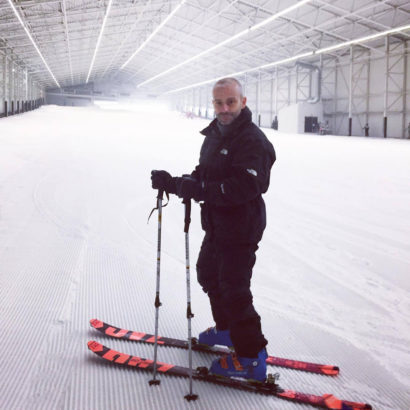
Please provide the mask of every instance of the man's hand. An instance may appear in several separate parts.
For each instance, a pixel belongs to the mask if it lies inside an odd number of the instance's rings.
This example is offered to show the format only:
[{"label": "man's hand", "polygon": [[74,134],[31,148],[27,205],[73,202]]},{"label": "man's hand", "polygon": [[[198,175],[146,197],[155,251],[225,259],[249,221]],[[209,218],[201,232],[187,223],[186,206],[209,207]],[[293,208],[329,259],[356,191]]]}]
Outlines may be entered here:
[{"label": "man's hand", "polygon": [[171,175],[166,171],[162,170],[152,170],[151,172],[152,188],[155,189],[162,190],[168,193],[174,193],[175,195],[176,191],[175,182]]},{"label": "man's hand", "polygon": [[196,201],[201,201],[205,199],[205,193],[203,188],[201,184],[194,178],[190,176],[184,176],[180,178],[176,178],[176,193],[180,198],[185,199],[193,199]]}]

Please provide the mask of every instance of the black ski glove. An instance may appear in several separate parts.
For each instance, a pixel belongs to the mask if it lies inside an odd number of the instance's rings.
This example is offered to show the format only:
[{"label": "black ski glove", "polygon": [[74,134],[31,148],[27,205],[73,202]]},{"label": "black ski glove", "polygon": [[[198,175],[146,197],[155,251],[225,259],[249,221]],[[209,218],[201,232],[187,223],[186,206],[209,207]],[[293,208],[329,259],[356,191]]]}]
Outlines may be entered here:
[{"label": "black ski glove", "polygon": [[151,172],[152,188],[155,189],[164,190],[165,192],[175,194],[176,192],[176,188],[175,179],[177,178],[173,178],[167,171],[161,170],[152,170]]},{"label": "black ski glove", "polygon": [[185,199],[193,199],[196,201],[203,201],[205,198],[205,192],[200,182],[199,182],[194,178],[189,175],[178,178],[175,178],[176,189],[176,193],[180,198]]}]

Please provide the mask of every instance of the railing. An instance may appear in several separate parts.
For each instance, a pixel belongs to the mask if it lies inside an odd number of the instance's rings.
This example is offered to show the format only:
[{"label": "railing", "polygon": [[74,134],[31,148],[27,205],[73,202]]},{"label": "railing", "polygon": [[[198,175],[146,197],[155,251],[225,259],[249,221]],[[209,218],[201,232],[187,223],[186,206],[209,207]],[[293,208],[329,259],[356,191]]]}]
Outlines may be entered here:
[{"label": "railing", "polygon": [[7,117],[11,115],[19,114],[34,110],[38,108],[44,104],[44,98],[39,98],[34,100],[18,100],[14,101],[14,100],[10,101],[6,100],[4,102],[4,112],[0,113],[0,117]]}]

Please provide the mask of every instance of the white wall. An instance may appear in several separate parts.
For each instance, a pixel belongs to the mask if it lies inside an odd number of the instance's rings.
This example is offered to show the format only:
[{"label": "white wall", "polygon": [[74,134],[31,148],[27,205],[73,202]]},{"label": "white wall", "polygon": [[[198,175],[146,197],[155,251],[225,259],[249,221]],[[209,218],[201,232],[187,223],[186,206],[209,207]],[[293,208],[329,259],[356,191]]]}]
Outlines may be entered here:
[{"label": "white wall", "polygon": [[298,133],[304,133],[305,117],[317,117],[319,122],[324,122],[323,109],[323,104],[319,102],[315,104],[311,104],[306,102],[298,102],[300,103],[290,105],[281,109],[278,115],[278,130],[283,132]]},{"label": "white wall", "polygon": [[278,118],[278,130],[282,132],[297,133],[299,132],[298,121],[299,112],[298,108],[298,104],[292,104],[286,107],[285,107],[279,111]]}]

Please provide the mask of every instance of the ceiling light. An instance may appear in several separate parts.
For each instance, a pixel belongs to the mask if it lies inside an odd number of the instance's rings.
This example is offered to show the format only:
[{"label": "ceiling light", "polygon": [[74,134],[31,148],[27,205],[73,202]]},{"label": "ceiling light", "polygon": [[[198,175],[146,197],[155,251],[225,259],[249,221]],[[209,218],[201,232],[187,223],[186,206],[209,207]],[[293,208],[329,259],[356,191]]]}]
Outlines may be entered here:
[{"label": "ceiling light", "polygon": [[105,26],[110,10],[112,3],[113,0],[109,0],[109,4],[108,4],[99,35],[94,53],[89,70],[86,81],[86,85],[88,83],[93,67],[96,57],[100,44]]},{"label": "ceiling light", "polygon": [[222,78],[227,77],[235,77],[243,75],[250,72],[259,70],[274,66],[279,65],[299,59],[305,57],[314,55],[313,51],[301,54],[271,63],[265,64],[264,65],[229,74],[201,82],[184,87],[174,90],[163,93],[168,94],[177,92],[196,87],[215,82]]},{"label": "ceiling light", "polygon": [[256,30],[268,24],[274,20],[304,5],[313,0],[303,0],[273,15],[259,23],[244,30],[215,45],[188,59],[176,65],[165,71],[160,73],[137,85],[139,87],[148,83],[175,70],[180,67],[189,63],[229,43],[247,34],[252,31]]},{"label": "ceiling light", "polygon": [[370,40],[385,36],[391,34],[410,29],[410,25],[405,25],[407,26],[403,26],[392,29],[367,36],[352,40],[351,40],[331,46],[323,48],[314,52],[317,54],[326,53],[337,49],[345,47],[352,44],[358,44],[366,42]]},{"label": "ceiling light", "polygon": [[129,58],[119,69],[123,69],[148,43],[163,26],[168,22],[179,9],[186,1],[187,0],[182,0],[180,3],[164,20],[148,37],[139,47]]},{"label": "ceiling light", "polygon": [[31,35],[29,31],[19,14],[12,1],[13,0],[8,0],[9,4],[26,33],[30,40],[40,57],[54,81],[59,88],[61,88],[60,85],[51,70],[42,54],[39,49],[37,45]]},{"label": "ceiling light", "polygon": [[192,88],[198,87],[206,84],[215,82],[220,79],[224,77],[233,77],[243,75],[243,74],[283,64],[300,59],[318,54],[326,53],[332,51],[336,49],[342,48],[352,44],[358,44],[366,42],[373,39],[381,37],[398,32],[405,31],[410,29],[410,25],[406,25],[391,29],[371,35],[348,41],[331,46],[320,49],[299,54],[292,57],[287,58],[270,63],[265,64],[260,66],[248,69],[238,72],[229,74],[215,78],[170,91],[163,93],[166,94],[175,93],[181,91]]}]

